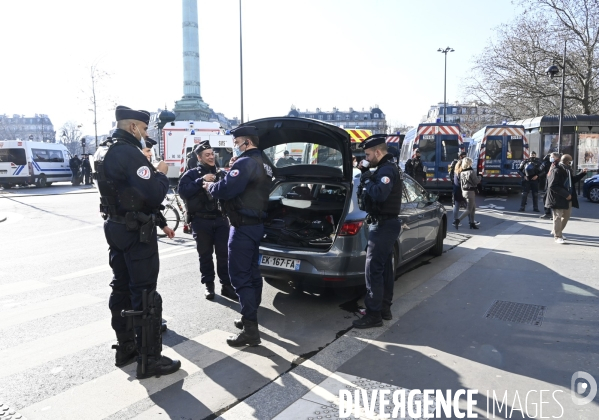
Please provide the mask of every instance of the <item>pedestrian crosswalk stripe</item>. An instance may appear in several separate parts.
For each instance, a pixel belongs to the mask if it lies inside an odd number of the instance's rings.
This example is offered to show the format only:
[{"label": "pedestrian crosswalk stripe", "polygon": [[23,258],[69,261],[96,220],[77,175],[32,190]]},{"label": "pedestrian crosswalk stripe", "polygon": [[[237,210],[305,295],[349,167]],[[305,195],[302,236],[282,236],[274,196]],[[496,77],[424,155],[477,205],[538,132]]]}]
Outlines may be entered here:
[{"label": "pedestrian crosswalk stripe", "polygon": [[98,321],[33,341],[24,343],[20,345],[6,349],[0,351],[0,360],[9,360],[12,362],[4,365],[0,372],[0,378],[2,378],[39,366],[45,363],[111,340],[115,340],[115,335],[111,327],[110,318]]},{"label": "pedestrian crosswalk stripe", "polygon": [[42,288],[50,286],[47,284],[39,281],[31,280],[26,280],[22,281],[16,282],[0,285],[0,296],[4,297],[15,294],[23,293]]},{"label": "pedestrian crosswalk stripe", "polygon": [[73,294],[70,295],[44,301],[38,301],[3,310],[2,315],[2,321],[0,324],[0,330],[6,329],[23,323],[70,310],[95,304],[104,301],[104,299],[85,294]]}]

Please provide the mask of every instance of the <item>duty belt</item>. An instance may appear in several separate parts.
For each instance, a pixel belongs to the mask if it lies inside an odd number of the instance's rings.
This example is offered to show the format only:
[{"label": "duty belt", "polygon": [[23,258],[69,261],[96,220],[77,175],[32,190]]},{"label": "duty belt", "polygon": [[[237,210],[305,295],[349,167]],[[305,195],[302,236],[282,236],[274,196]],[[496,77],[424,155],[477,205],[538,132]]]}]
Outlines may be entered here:
[{"label": "duty belt", "polygon": [[222,214],[218,213],[206,213],[196,212],[193,217],[197,217],[202,219],[206,219],[213,220],[217,218],[222,217]]},{"label": "duty belt", "polygon": [[109,215],[107,218],[108,221],[111,221],[120,224],[126,224],[126,221],[124,216],[114,215]]},{"label": "duty belt", "polygon": [[372,224],[392,219],[395,219],[399,217],[398,215],[386,215],[388,214],[382,215],[371,215],[369,214],[366,219],[366,223],[368,224]]}]

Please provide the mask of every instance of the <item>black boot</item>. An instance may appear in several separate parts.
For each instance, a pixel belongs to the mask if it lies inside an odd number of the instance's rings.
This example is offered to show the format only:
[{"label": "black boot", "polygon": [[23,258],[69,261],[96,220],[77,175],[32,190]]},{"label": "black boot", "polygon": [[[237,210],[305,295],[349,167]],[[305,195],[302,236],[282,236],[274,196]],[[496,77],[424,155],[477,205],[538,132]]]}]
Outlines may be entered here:
[{"label": "black boot", "polygon": [[138,356],[138,352],[135,343],[134,337],[135,337],[133,332],[128,333],[118,334],[117,335],[118,344],[111,347],[116,350],[115,361],[115,366],[120,367],[126,366],[135,360]]},{"label": "black boot", "polygon": [[161,356],[157,358],[152,357],[148,357],[148,361],[146,371],[145,373],[142,373],[142,365],[141,361],[138,361],[137,371],[136,375],[137,379],[143,379],[148,378],[154,376],[159,377],[163,375],[171,374],[179,370],[181,366],[181,362],[178,360],[173,360],[165,356]]},{"label": "black boot", "polygon": [[260,337],[258,329],[258,323],[253,321],[243,319],[243,330],[235,336],[231,336],[226,340],[228,345],[235,347],[239,347],[247,345],[252,346],[258,346],[261,342]]},{"label": "black boot", "polygon": [[243,324],[243,317],[239,318],[241,319],[235,319],[234,322],[234,326],[239,329],[243,329],[244,325]]},{"label": "black boot", "polygon": [[230,299],[235,301],[239,301],[239,298],[231,284],[223,284],[221,287],[221,294],[222,296]]},{"label": "black boot", "polygon": [[210,282],[205,284],[205,290],[204,295],[207,300],[213,300],[215,296],[215,289],[214,282]]},{"label": "black boot", "polygon": [[470,229],[479,229],[478,226],[474,223],[470,223]]},{"label": "black boot", "polygon": [[356,328],[363,329],[383,326],[383,322],[381,317],[381,313],[378,312],[376,313],[367,312],[363,317],[358,320],[354,320],[352,324]]},{"label": "black boot", "polygon": [[456,228],[457,231],[458,229],[458,228],[461,224],[460,220],[459,219],[455,219],[453,223],[452,221],[452,225]]},{"label": "black boot", "polygon": [[381,316],[383,320],[391,320],[392,318],[392,313],[390,309],[390,305],[383,304],[381,311]]}]

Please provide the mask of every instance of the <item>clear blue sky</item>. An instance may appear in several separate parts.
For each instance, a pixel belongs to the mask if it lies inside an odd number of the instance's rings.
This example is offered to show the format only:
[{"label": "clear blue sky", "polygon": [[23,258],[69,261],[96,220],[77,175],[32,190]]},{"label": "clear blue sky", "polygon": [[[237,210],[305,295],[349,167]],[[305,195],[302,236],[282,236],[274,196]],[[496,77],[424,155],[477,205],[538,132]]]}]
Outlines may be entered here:
[{"label": "clear blue sky", "polygon": [[[392,122],[416,124],[431,105],[443,101],[443,54],[437,53],[437,48],[449,46],[456,50],[448,55],[447,100],[451,102],[462,98],[461,85],[468,76],[472,58],[482,50],[493,35],[493,28],[514,18],[517,10],[510,0],[482,1],[478,0],[430,1],[384,0],[242,0],[244,63],[244,107],[246,119],[285,115],[292,104],[302,109],[360,109],[378,105]],[[110,98],[130,107],[150,110],[173,105],[182,95],[181,0],[1,0],[0,36],[3,41],[1,71],[0,113],[32,115],[36,113],[48,114],[57,129],[68,119],[83,124],[85,134],[93,134],[93,120],[83,92],[89,82],[89,67],[94,63],[111,75],[99,93],[100,98]],[[214,109],[230,117],[240,116],[239,73],[239,17],[237,0],[198,0],[201,92],[204,100]],[[99,117],[99,134],[108,132],[113,115],[105,110]]]}]

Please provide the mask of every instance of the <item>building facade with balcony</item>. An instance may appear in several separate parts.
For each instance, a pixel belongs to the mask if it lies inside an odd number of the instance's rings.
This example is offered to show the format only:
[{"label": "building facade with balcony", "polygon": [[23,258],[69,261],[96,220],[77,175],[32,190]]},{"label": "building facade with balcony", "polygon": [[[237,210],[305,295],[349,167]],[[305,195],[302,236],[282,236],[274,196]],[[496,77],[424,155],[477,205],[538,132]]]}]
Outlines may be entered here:
[{"label": "building facade with balcony", "polygon": [[371,130],[373,134],[387,134],[388,127],[385,115],[380,108],[376,105],[368,110],[362,109],[361,111],[350,108],[346,111],[341,110],[334,108],[330,111],[324,111],[317,107],[315,111],[306,110],[305,112],[301,111],[292,105],[290,110],[287,116],[292,117],[298,117],[316,119],[346,129],[360,129]]},{"label": "building facade with balcony", "polygon": [[[462,133],[469,137],[470,136],[484,126],[492,124],[499,124],[503,121],[501,117],[494,113],[488,105],[476,102],[466,104],[462,104],[456,101],[454,104],[447,103],[447,107],[445,111],[446,122],[459,123],[462,130]],[[427,114],[422,118],[421,122],[426,123],[433,123],[438,121],[443,122],[444,112],[444,103],[441,102],[436,105],[431,106]]]},{"label": "building facade with balcony", "polygon": [[56,133],[53,125],[47,114],[37,114],[33,117],[26,117],[23,115],[14,114],[11,118],[5,114],[0,116],[0,140],[29,140],[50,142],[54,143],[56,141],[55,137]]}]

